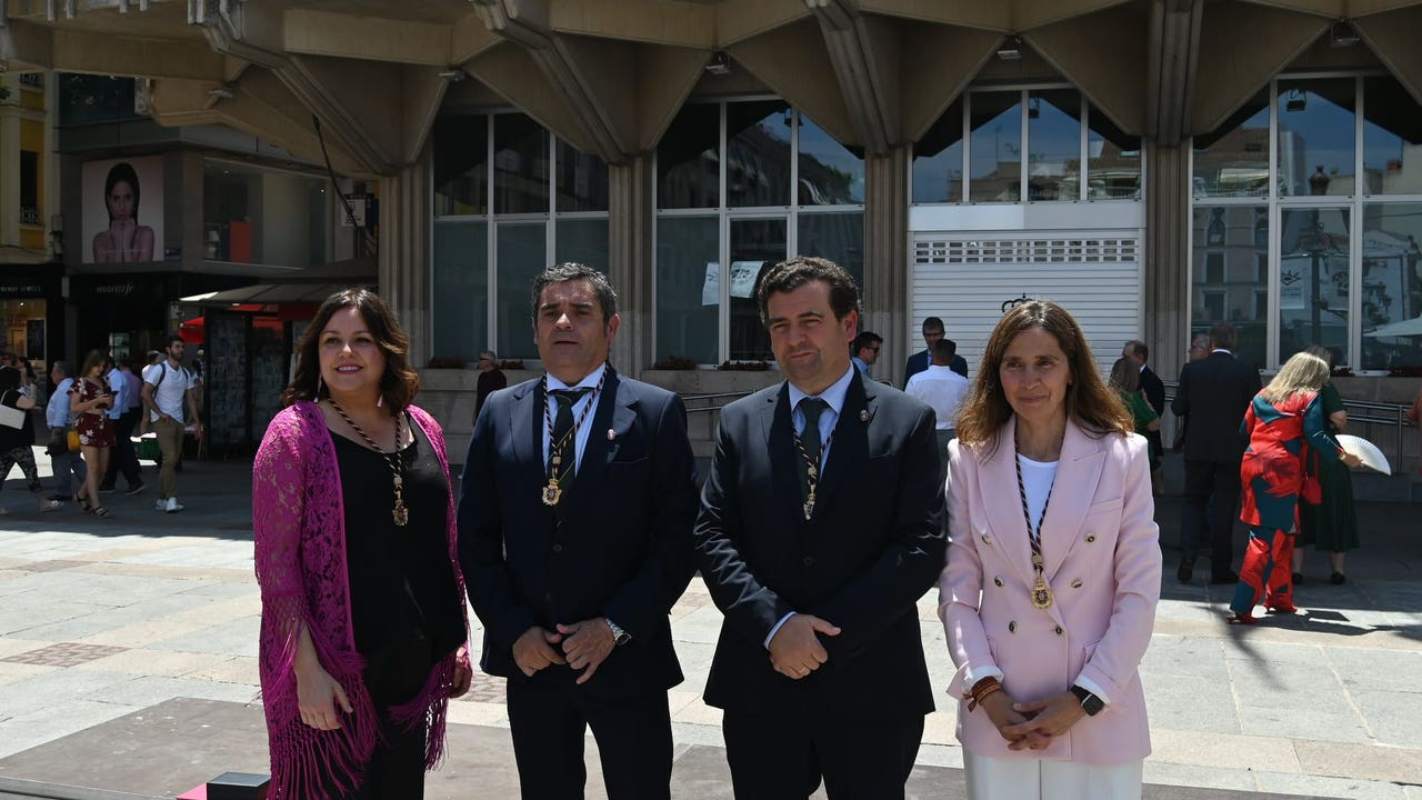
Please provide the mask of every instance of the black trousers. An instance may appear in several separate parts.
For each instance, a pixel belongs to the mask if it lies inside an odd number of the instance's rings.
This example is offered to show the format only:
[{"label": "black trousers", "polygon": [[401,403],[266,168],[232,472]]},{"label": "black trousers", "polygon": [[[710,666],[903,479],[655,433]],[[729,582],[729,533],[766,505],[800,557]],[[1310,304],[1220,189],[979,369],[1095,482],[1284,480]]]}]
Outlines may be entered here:
[{"label": "black trousers", "polygon": [[1182,562],[1193,564],[1205,540],[1209,542],[1212,572],[1216,575],[1224,575],[1230,571],[1234,555],[1232,535],[1241,488],[1240,477],[1240,461],[1220,462],[1186,459],[1185,503],[1182,518]]},{"label": "black trousers", "polygon": [[436,660],[427,639],[420,637],[407,643],[389,646],[378,652],[367,654],[368,662],[364,677],[379,716],[379,740],[364,773],[362,785],[353,792],[331,794],[346,800],[421,800],[424,796],[425,760],[427,729],[420,723],[411,730],[395,723],[389,716],[389,708],[408,702],[422,689]]},{"label": "black trousers", "polygon": [[122,414],[116,424],[116,445],[101,484],[105,488],[114,487],[118,473],[122,471],[127,487],[131,489],[143,483],[136,451],[131,441],[131,437],[139,421],[142,412],[141,408]]},{"label": "black trousers", "polygon": [[903,800],[906,784],[920,745],[925,722],[923,716],[878,720],[846,720],[833,717],[833,708],[818,708],[795,716],[727,711],[723,719],[723,732],[736,800],[804,800],[817,789],[823,777],[827,796],[832,800]]},{"label": "black trousers", "polygon": [[672,762],[672,740],[666,692],[659,689],[634,698],[605,699],[590,697],[574,683],[576,675],[566,667],[551,667],[557,673],[540,674],[532,681],[510,680],[507,684],[507,706],[523,800],[582,800],[585,786],[584,733],[590,726],[598,746],[608,800],[669,800]]}]

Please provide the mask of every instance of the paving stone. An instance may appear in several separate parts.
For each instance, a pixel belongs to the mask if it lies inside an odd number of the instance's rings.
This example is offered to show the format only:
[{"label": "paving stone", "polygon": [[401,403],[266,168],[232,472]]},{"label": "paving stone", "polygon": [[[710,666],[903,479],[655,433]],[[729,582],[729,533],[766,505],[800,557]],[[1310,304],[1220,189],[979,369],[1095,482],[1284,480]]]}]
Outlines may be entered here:
[{"label": "paving stone", "polygon": [[[1301,768],[1298,756],[1294,753],[1294,743],[1286,738],[1236,735],[1207,732],[1179,731],[1166,728],[1154,728],[1151,732],[1152,750],[1151,759],[1157,762],[1200,766],[1228,769],[1252,769],[1267,766],[1280,772],[1299,772]],[[1169,724],[1167,720],[1155,725]]]},{"label": "paving stone", "polygon": [[1262,771],[1254,772],[1258,790],[1281,794],[1306,795],[1311,797],[1348,798],[1355,800],[1406,800],[1401,786],[1391,782],[1336,778]]},{"label": "paving stone", "polygon": [[0,719],[26,718],[48,712],[58,714],[63,706],[81,697],[101,690],[109,686],[133,679],[135,675],[124,673],[56,669],[0,686]]},{"label": "paving stone", "polygon": [[1248,637],[1235,640],[1226,639],[1222,641],[1224,655],[1227,660],[1255,663],[1263,662],[1318,667],[1325,666],[1327,662],[1320,646],[1316,644],[1302,644],[1263,642],[1252,641]]},{"label": "paving stone", "polygon": [[1208,789],[1239,791],[1250,791],[1256,788],[1252,771],[1245,769],[1229,769],[1212,766],[1187,765],[1162,762],[1150,757],[1143,763],[1143,780],[1149,784],[1180,786]]},{"label": "paving stone", "polygon": [[205,628],[170,639],[154,642],[147,646],[153,649],[226,654],[257,657],[260,621],[258,616],[250,616]]},{"label": "paving stone", "polygon": [[246,704],[257,702],[258,691],[254,686],[180,678],[148,675],[110,685],[85,695],[81,698],[142,708],[152,706],[176,698],[186,698],[223,701]]},{"label": "paving stone", "polygon": [[203,654],[142,649],[131,649],[74,667],[75,670],[92,670],[169,677],[189,676],[195,678],[212,680],[195,674],[206,668],[215,670],[226,661],[227,657]]},{"label": "paving stone", "polygon": [[1220,682],[1227,682],[1229,677],[1220,640],[1212,637],[1203,637],[1156,635],[1152,639],[1140,666],[1141,673],[1150,673],[1158,677],[1177,676],[1208,679]]},{"label": "paving stone", "polygon": [[1370,743],[1372,738],[1359,715],[1351,709],[1343,712],[1293,708],[1283,709],[1243,704],[1238,711],[1244,734],[1266,736],[1281,736],[1293,739],[1309,739],[1322,741]]},{"label": "paving stone", "polygon": [[1345,687],[1351,690],[1374,690],[1422,693],[1422,650],[1411,652],[1343,647],[1324,647],[1326,656],[1340,677]]},{"label": "paving stone", "polygon": [[[139,710],[135,707],[87,700],[69,700],[46,706],[41,710],[0,722],[0,759],[97,726]],[[11,773],[0,760],[0,775],[22,777]]]},{"label": "paving stone", "polygon": [[64,668],[71,667],[121,652],[122,648],[108,646],[67,642],[61,642],[35,650],[13,654],[0,660],[13,663],[59,667]]},{"label": "paving stone", "polygon": [[7,684],[45,674],[61,668],[58,667],[20,663],[10,663],[0,660],[0,685]]},{"label": "paving stone", "polygon": [[1166,726],[1178,730],[1208,731],[1237,734],[1243,732],[1229,683],[1218,679],[1175,675],[1163,675],[1142,671],[1141,678],[1146,697],[1148,716],[1154,726]]},{"label": "paving stone", "polygon": [[1422,779],[1422,750],[1368,746],[1355,744],[1303,741],[1294,742],[1298,760],[1303,773],[1321,776],[1415,783]]},{"label": "paving stone", "polygon": [[[1412,692],[1366,691],[1353,691],[1352,696],[1369,728],[1378,741],[1390,745],[1411,748],[1422,748],[1422,693]],[[1415,778],[1417,782],[1422,783],[1422,771]],[[1422,677],[1422,673],[1414,673],[1413,678]]]}]

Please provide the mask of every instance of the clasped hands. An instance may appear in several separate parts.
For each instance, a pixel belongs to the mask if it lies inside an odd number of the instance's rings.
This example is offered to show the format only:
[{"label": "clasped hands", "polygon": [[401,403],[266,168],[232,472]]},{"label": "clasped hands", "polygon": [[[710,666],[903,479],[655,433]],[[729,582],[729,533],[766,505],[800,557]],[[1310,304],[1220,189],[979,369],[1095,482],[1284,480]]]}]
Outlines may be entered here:
[{"label": "clasped hands", "polygon": [[600,665],[611,653],[617,644],[606,618],[599,617],[570,624],[559,624],[551,631],[540,626],[529,627],[513,644],[513,657],[520,670],[528,677],[552,665],[566,665],[575,670],[584,670],[575,682],[580,685],[590,681]]},{"label": "clasped hands", "polygon": [[1060,736],[1086,715],[1078,698],[1068,691],[1043,700],[1026,703],[1016,702],[1004,691],[995,691],[982,700],[980,706],[1005,740],[1009,742],[1009,750],[1044,750],[1054,738]]},{"label": "clasped hands", "polygon": [[769,644],[770,660],[776,672],[795,680],[802,680],[828,661],[828,654],[817,635],[838,636],[842,629],[827,621],[809,614],[796,613],[788,618],[772,638]]}]

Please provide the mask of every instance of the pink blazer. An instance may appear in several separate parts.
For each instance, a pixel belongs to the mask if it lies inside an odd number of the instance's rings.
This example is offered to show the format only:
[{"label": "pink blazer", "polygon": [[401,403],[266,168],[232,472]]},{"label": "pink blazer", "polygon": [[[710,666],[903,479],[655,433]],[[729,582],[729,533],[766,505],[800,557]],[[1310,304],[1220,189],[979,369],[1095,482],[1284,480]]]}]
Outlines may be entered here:
[{"label": "pink blazer", "polygon": [[1034,575],[1015,466],[1014,422],[1009,421],[999,433],[999,446],[991,456],[952,441],[947,491],[950,543],[948,563],[940,578],[940,612],[956,672],[948,692],[959,699],[985,672],[1001,671],[1005,691],[1018,701],[1039,700],[1066,690],[1081,676],[1104,692],[1109,706],[1095,717],[1084,718],[1045,750],[1012,752],[982,710],[970,712],[960,698],[957,734],[962,746],[977,755],[998,758],[1040,758],[1106,765],[1141,759],[1150,753],[1147,714],[1137,667],[1150,641],[1161,584],[1162,561],[1151,491],[1146,439],[1136,434],[1093,438],[1069,421],[1042,533],[1045,575],[1054,592],[1054,604],[1047,610],[1033,608],[1028,594]]}]

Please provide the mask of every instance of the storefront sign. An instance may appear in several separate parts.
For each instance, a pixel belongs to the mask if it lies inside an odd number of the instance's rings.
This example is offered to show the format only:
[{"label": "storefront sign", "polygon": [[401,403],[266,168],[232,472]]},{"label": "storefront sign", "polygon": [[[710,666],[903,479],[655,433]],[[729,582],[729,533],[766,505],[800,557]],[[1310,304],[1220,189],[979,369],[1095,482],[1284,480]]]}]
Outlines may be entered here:
[{"label": "storefront sign", "polygon": [[0,298],[40,298],[45,297],[46,293],[44,286],[36,283],[6,283],[0,285]]},{"label": "storefront sign", "polygon": [[1307,308],[1307,297],[1312,270],[1311,264],[1304,260],[1299,259],[1286,264],[1281,268],[1280,277],[1280,310],[1303,310]]}]

